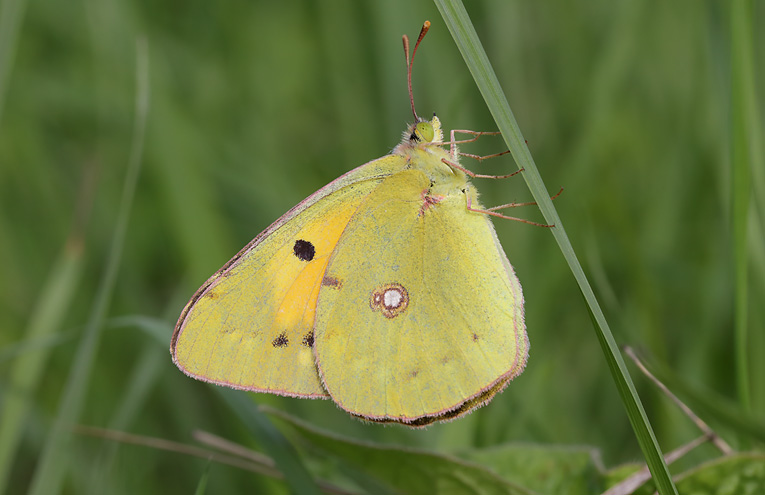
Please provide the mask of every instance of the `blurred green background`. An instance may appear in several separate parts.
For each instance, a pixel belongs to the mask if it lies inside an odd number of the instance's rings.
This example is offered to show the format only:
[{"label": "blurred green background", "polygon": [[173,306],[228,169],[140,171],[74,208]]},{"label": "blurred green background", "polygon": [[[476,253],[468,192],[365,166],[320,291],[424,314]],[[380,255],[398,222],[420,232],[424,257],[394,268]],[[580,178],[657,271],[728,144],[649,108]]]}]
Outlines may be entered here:
[{"label": "blurred green background", "polygon": [[[79,385],[85,396],[79,423],[188,443],[197,428],[258,448],[212,387],[186,377],[173,366],[167,349],[175,320],[194,290],[260,231],[303,198],[346,171],[392,150],[410,119],[401,34],[415,38],[425,18],[434,23],[414,64],[414,96],[421,116],[437,112],[446,128],[494,130],[493,122],[434,4],[422,1],[183,2],[106,0],[77,2],[4,0],[0,7],[0,312],[0,398],[6,423],[10,404],[21,417],[11,423],[19,446],[0,441],[7,494],[27,491],[60,404],[81,336],[104,295],[108,302],[94,363]],[[727,6],[715,1],[486,1],[465,3],[550,192],[566,187],[556,206],[620,344],[631,344],[670,370],[698,396],[737,402],[730,162],[730,21]],[[531,351],[527,370],[487,407],[459,420],[420,431],[359,423],[329,403],[257,395],[254,401],[288,411],[320,427],[360,439],[450,452],[511,442],[595,446],[608,466],[642,458],[593,331],[587,309],[549,231],[514,222],[496,221],[497,233],[524,287]],[[190,493],[208,464],[198,458],[76,434],[67,449],[66,493]],[[764,365],[757,360],[765,351],[764,173],[753,170],[748,282],[752,410],[765,413]],[[137,39],[147,41],[150,95],[141,170],[112,294],[101,289],[135,135]],[[699,435],[693,424],[636,371],[633,376],[663,450],[668,451]],[[212,465],[208,493],[234,493],[282,485],[234,468]],[[486,205],[530,200],[522,178],[476,181]],[[755,80],[765,81],[765,6],[754,3]],[[483,173],[509,173],[516,166],[507,157],[465,165]],[[503,150],[502,139],[488,137],[462,150],[482,154]],[[684,460],[686,468],[717,453],[706,445]],[[712,418],[711,424],[736,446],[742,436]],[[512,213],[539,222],[534,206]],[[761,105],[765,98],[761,85],[749,105]]]}]

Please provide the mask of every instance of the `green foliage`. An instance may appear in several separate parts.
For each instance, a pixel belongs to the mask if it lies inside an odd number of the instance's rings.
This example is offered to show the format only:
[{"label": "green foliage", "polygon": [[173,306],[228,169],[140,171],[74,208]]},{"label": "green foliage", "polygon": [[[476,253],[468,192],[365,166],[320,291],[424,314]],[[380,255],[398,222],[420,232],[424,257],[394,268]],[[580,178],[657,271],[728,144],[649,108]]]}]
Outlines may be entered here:
[{"label": "green foliage", "polygon": [[677,482],[678,488],[682,493],[695,494],[722,494],[753,495],[765,492],[765,455],[758,453],[742,453],[711,461],[680,475]]},{"label": "green foliage", "polygon": [[516,444],[510,443],[483,449],[476,449],[460,453],[460,455],[492,470],[498,474],[538,493],[565,495],[587,494],[602,491],[602,473],[598,463],[598,452],[594,449],[585,447],[531,444]]},{"label": "green foliage", "polygon": [[[726,456],[704,463],[677,475],[675,481],[679,493],[693,495],[738,495],[763,493],[765,489],[765,456],[761,453],[740,453]],[[606,473],[605,486],[613,486],[626,478],[641,466],[628,464],[613,469]],[[649,495],[655,493],[656,489],[650,480],[633,493],[637,495]]]},{"label": "green foliage", "polygon": [[[317,479],[327,474],[331,479],[324,478],[325,488],[333,486],[363,493],[454,494],[470,493],[493,494],[524,494],[586,495],[612,489],[639,469],[640,465],[628,464],[607,471],[601,466],[597,450],[584,447],[508,443],[485,449],[469,449],[452,455],[354,440],[320,429],[272,408],[264,408],[265,412],[281,420],[289,437],[302,448],[304,457],[310,461]],[[725,493],[736,494],[758,494],[765,488],[765,456],[761,453],[743,453],[728,455],[700,465],[676,476],[679,493],[701,495]],[[633,492],[638,495],[655,493],[656,488],[651,480]]]},{"label": "green foliage", "polygon": [[[270,426],[244,425],[212,388],[180,374],[167,353],[172,325],[194,290],[257,233],[307,195],[347,170],[390,151],[410,118],[400,35],[415,36],[425,18],[434,23],[416,58],[413,82],[419,114],[437,111],[446,128],[495,130],[495,123],[436,7],[432,3],[324,1],[280,2],[143,1],[29,2],[10,0],[0,3],[0,330],[0,474],[0,492],[25,493],[31,485],[69,389],[77,389],[71,421],[187,443],[194,429],[208,430],[272,455],[282,440]],[[674,390],[732,444],[762,446],[765,386],[765,315],[765,198],[762,145],[765,14],[762,2],[744,2],[733,16],[722,2],[466,1],[466,8],[550,193],[566,187],[554,204],[619,345],[628,343],[650,355]],[[548,230],[510,222],[494,222],[524,288],[531,352],[527,370],[489,405],[463,419],[419,431],[362,424],[328,403],[257,395],[255,399],[312,424],[284,430],[315,445],[297,450],[311,475],[344,480],[358,492],[400,491],[394,472],[421,464],[435,483],[446,470],[488,490],[522,493],[594,493],[610,484],[611,472],[601,473],[585,448],[560,446],[593,445],[607,467],[643,459],[575,282]],[[222,465],[163,451],[75,434],[64,424],[62,493],[227,493],[288,491],[285,482]],[[719,453],[705,445],[670,467],[680,493],[711,493],[710,487],[762,486],[762,457],[756,452],[718,459]],[[150,94],[140,172],[129,219],[117,219],[136,132],[136,46],[142,36],[147,40]],[[661,448],[666,452],[698,436],[695,427],[646,381],[629,368]],[[523,180],[476,181],[486,205],[532,200]],[[509,157],[464,165],[483,173],[508,173],[516,168]],[[742,22],[751,29],[735,40],[752,48],[732,67],[732,30]],[[505,147],[500,138],[484,137],[463,151],[488,155]],[[363,455],[353,442],[312,431],[315,426],[376,447]],[[511,212],[533,221],[544,221],[534,206]],[[118,262],[110,289],[102,283],[109,263]],[[731,150],[732,143],[749,143],[749,160]],[[84,334],[97,335],[87,354],[80,351]],[[115,255],[113,241],[122,227],[126,235]],[[735,86],[738,112],[732,122],[731,92]],[[737,191],[750,186],[748,206]],[[752,358],[742,366],[734,351]],[[315,448],[333,455],[323,463]]]},{"label": "green foliage", "polygon": [[339,471],[348,473],[355,471],[354,480],[360,480],[359,471],[365,475],[360,487],[365,491],[382,493],[441,494],[475,493],[517,495],[531,495],[532,492],[509,480],[498,476],[489,469],[477,463],[466,462],[456,457],[424,451],[355,441],[315,429],[304,423],[280,414],[299,434],[300,440],[307,441],[318,457],[329,456],[339,465]]}]

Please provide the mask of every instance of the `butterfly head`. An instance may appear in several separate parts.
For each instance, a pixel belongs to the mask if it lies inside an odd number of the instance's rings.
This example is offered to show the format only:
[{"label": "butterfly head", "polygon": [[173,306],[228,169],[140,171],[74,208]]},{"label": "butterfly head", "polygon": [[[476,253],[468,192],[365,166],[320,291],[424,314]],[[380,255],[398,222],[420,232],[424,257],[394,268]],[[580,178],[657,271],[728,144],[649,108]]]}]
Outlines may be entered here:
[{"label": "butterfly head", "polygon": [[431,123],[426,121],[415,123],[412,134],[410,138],[417,141],[432,142],[434,135],[434,131],[433,127]]},{"label": "butterfly head", "polygon": [[443,142],[443,134],[440,121],[436,115],[429,121],[421,119],[408,127],[403,136],[402,144],[407,144],[411,146],[435,144]]}]

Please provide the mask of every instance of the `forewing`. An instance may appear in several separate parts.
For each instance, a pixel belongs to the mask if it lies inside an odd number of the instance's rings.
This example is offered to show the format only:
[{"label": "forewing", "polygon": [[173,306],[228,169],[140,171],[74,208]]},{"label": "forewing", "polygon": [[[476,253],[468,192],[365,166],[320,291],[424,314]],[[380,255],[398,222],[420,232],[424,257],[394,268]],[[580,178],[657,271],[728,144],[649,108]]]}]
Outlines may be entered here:
[{"label": "forewing", "polygon": [[348,222],[364,199],[384,178],[404,166],[405,160],[395,156],[387,156],[358,168],[325,187],[291,210],[255,239],[199,289],[184,310],[176,326],[171,348],[175,363],[188,375],[203,380],[235,388],[286,395],[316,397],[326,396],[317,374],[312,348],[314,340],[313,327],[317,299],[322,282],[331,283],[323,278],[326,264]]},{"label": "forewing", "polygon": [[326,390],[343,409],[366,419],[384,422],[399,422],[417,426],[457,416],[487,401],[524,368],[529,348],[523,318],[523,298],[518,281],[498,241],[493,226],[485,215],[467,211],[464,194],[456,194],[440,200],[424,196],[430,181],[418,170],[405,170],[385,180],[363,203],[348,225],[328,265],[326,276],[338,281],[336,286],[320,290],[315,328],[317,363]]}]

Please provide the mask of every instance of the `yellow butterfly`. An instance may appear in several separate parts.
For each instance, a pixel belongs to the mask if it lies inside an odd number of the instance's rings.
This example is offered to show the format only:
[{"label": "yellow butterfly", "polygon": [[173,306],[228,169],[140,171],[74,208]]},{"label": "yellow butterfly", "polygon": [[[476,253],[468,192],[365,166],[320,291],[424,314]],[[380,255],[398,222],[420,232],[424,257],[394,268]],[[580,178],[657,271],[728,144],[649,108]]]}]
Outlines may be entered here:
[{"label": "yellow butterfly", "polygon": [[[426,121],[418,118],[411,101],[415,118],[392,153],[350,171],[301,202],[255,238],[197,291],[181,313],[172,338],[171,351],[175,364],[190,377],[234,388],[296,397],[329,398],[352,415],[369,421],[398,423],[416,427],[459,416],[486,403],[526,367],[529,344],[525,329],[521,286],[499,242],[489,217],[459,160],[454,137],[445,144],[439,118]],[[411,65],[407,40],[404,36],[411,98]],[[429,26],[426,21],[411,58]]]}]

